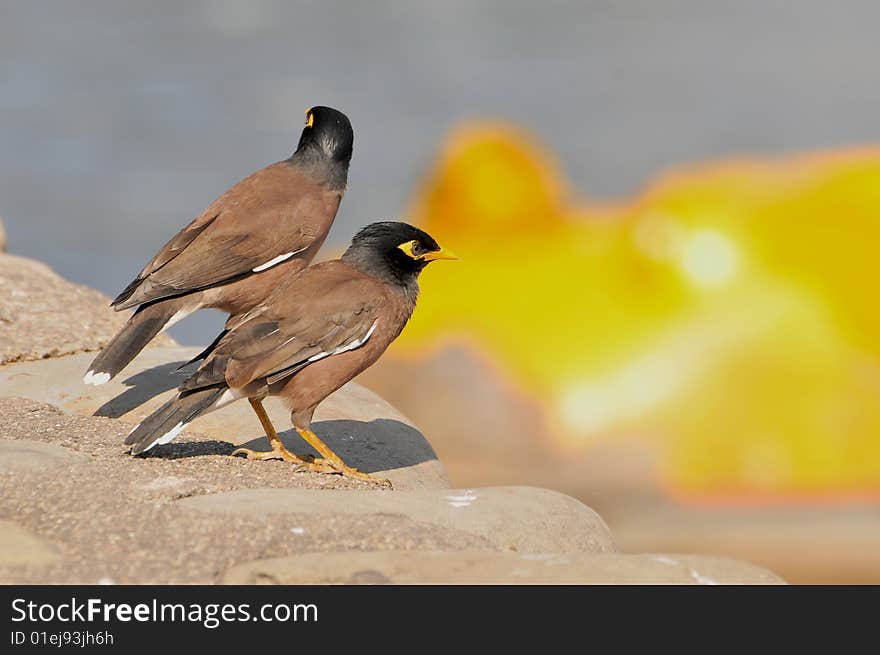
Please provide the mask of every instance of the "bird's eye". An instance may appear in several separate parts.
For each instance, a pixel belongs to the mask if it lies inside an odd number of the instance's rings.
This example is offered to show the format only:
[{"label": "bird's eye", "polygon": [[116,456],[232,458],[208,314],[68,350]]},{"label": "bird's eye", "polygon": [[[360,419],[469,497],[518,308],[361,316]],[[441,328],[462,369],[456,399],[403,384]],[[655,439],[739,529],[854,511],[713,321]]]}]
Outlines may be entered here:
[{"label": "bird's eye", "polygon": [[399,245],[398,249],[402,251],[405,255],[413,259],[418,259],[422,257],[426,251],[423,245],[416,240],[411,240]]}]

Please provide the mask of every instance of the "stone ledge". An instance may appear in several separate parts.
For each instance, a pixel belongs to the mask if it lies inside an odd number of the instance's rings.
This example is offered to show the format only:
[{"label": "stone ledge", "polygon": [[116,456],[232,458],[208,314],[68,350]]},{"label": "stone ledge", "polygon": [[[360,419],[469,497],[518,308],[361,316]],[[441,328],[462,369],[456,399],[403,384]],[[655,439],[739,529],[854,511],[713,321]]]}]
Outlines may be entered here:
[{"label": "stone ledge", "polygon": [[[60,557],[55,546],[46,540],[40,538],[24,528],[11,521],[5,520],[0,520],[0,565],[11,566],[18,566],[41,567],[58,561]],[[0,583],[4,577],[0,574]]]},{"label": "stone ledge", "polygon": [[[254,462],[227,456],[233,445],[194,434],[190,443],[168,445],[157,457],[134,459],[119,446],[131,424],[116,419],[65,414],[54,407],[25,399],[0,398],[0,422],[3,426],[4,469],[0,474],[4,518],[11,519],[8,543],[0,549],[0,581],[11,583],[94,583],[101,579],[130,584],[241,582],[324,583],[328,582],[559,583],[779,583],[779,578],[745,563],[692,556],[617,555],[603,520],[577,501],[552,491],[522,487],[455,490],[371,491],[368,484],[334,476],[292,471],[285,462]],[[64,475],[58,475],[58,463],[64,464]]]},{"label": "stone ledge", "polygon": [[[110,299],[96,290],[64,280],[43,263],[19,256],[0,254],[0,355],[0,365],[18,361],[36,360],[86,351],[95,351],[104,346],[125,323],[130,313],[113,311],[109,307]],[[155,343],[169,345],[175,342],[163,334]]]},{"label": "stone ledge", "polygon": [[486,539],[462,531],[415,521],[401,514],[361,515],[336,513],[272,515],[256,510],[223,517],[190,509],[175,501],[181,498],[253,488],[329,488],[367,491],[347,494],[351,500],[402,492],[372,491],[370,484],[337,476],[297,471],[284,462],[257,462],[228,456],[233,445],[194,434],[189,443],[167,445],[156,457],[131,458],[120,445],[132,424],[116,419],[65,414],[57,408],[26,399],[0,398],[0,422],[5,450],[0,479],[0,516],[52,548],[57,557],[42,559],[40,566],[19,556],[27,547],[0,549],[0,582],[26,584],[93,584],[103,578],[122,584],[216,583],[222,570],[248,559],[332,550],[421,549],[451,551],[462,549],[494,550],[495,546]]},{"label": "stone ledge", "polygon": [[[179,366],[198,353],[199,348],[158,347],[147,349],[117,378],[101,386],[83,385],[82,376],[93,356],[85,353],[38,361],[14,363],[0,368],[0,397],[21,397],[56,406],[71,414],[122,419],[133,426],[171,397],[192,368],[177,370]],[[352,381],[330,396],[317,409],[313,426],[317,434],[349,464],[367,472],[390,479],[397,489],[448,488],[449,484],[445,471],[433,449],[421,433],[410,421],[377,395]],[[229,445],[227,455],[234,446],[244,445],[263,450],[267,445],[261,425],[247,402],[241,401],[200,418],[167,447],[160,447],[156,452],[171,452],[193,438],[193,434],[202,434]],[[278,399],[268,398],[265,406],[283,441],[293,452],[315,454],[291,427],[289,413]],[[122,449],[122,439],[113,447]]]},{"label": "stone ledge", "polygon": [[[619,555],[606,525],[596,513],[573,498],[541,488],[505,487],[449,490],[445,471],[421,431],[385,401],[353,382],[326,400],[316,412],[315,429],[349,464],[393,480],[396,492],[378,491],[366,482],[293,470],[284,462],[253,462],[229,456],[235,445],[263,448],[263,430],[245,402],[200,419],[180,441],[156,449],[151,458],[129,458],[121,441],[134,424],[170,397],[187,372],[176,369],[199,349],[174,347],[172,340],[162,336],[115,381],[100,387],[87,387],[80,381],[96,350],[111,338],[128,316],[108,309],[109,299],[94,290],[67,282],[40,262],[0,254],[0,474],[4,521],[0,519],[0,582],[46,584],[112,582],[141,584],[229,582],[244,583],[532,583],[763,584],[783,582],[767,570],[734,560],[690,555]],[[290,428],[288,412],[274,399],[266,406],[289,448],[302,454],[310,451]]]},{"label": "stone ledge", "polygon": [[599,515],[575,499],[550,490],[526,487],[495,487],[462,490],[424,491],[402,491],[394,493],[352,494],[344,491],[289,489],[253,489],[181,499],[178,503],[189,509],[218,513],[295,513],[308,515],[337,514],[364,515],[401,514],[413,520],[482,537],[501,549],[523,552],[573,552],[608,553],[616,550],[611,534]]},{"label": "stone ledge", "polygon": [[0,472],[7,473],[26,471],[38,472],[64,465],[68,466],[76,464],[83,455],[57,445],[26,439],[13,440],[0,437]]},{"label": "stone ledge", "polygon": [[670,584],[685,585],[708,584],[785,584],[782,580],[770,572],[750,564],[723,558],[699,556],[592,554],[530,554],[473,552],[386,552],[311,553],[294,557],[259,560],[235,566],[226,571],[221,581],[226,584],[570,584]]}]

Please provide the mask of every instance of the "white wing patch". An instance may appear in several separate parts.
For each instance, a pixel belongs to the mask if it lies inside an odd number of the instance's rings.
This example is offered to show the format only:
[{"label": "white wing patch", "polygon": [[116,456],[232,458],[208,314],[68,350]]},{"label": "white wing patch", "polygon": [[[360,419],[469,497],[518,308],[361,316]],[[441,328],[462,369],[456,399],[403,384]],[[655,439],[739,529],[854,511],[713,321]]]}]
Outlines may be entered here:
[{"label": "white wing patch", "polygon": [[295,255],[304,251],[308,248],[306,247],[299,249],[299,250],[280,255],[272,259],[267,262],[252,269],[252,272],[260,272],[268,269],[290,258]]},{"label": "white wing patch", "polygon": [[329,356],[336,355],[359,348],[367,342],[378,325],[378,319],[371,326],[364,336],[356,339],[345,345],[337,347],[333,352],[323,352],[312,356],[306,361],[313,362]]},{"label": "white wing patch", "polygon": [[[365,335],[335,349],[331,352],[324,352],[318,353],[310,357],[306,360],[270,375],[265,378],[268,384],[272,385],[287,377],[294,374],[310,363],[312,363],[330,356],[339,354],[353,350],[362,346],[367,342],[375,330],[378,324],[378,319],[371,326]],[[287,343],[295,339],[297,337],[292,337]]]}]

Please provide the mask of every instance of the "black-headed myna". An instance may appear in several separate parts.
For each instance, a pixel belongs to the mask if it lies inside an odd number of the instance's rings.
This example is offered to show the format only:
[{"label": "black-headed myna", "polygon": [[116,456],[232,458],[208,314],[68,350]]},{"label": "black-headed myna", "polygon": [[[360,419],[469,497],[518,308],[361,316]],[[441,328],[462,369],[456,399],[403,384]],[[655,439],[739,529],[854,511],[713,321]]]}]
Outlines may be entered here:
[{"label": "black-headed myna", "polygon": [[262,169],[231,187],[165,245],[110,306],[117,310],[139,307],[129,321],[94,360],[84,378],[86,384],[103,384],[115,376],[159,333],[200,308],[217,308],[232,315],[244,313],[266,297],[281,281],[308,265],[326,238],[345,190],[354,137],[350,122],[343,113],[329,107],[315,107],[307,111],[306,125],[293,156]]},{"label": "black-headed myna", "polygon": [[[402,222],[378,222],[361,229],[340,259],[319,263],[293,276],[262,302],[243,315],[231,317],[225,330],[204,354],[204,363],[180,386],[178,395],[145,419],[126,439],[134,456],[173,439],[185,427],[199,416],[242,398],[248,398],[264,428],[272,449],[264,453],[239,448],[234,454],[243,454],[252,459],[282,459],[315,471],[335,473],[373,479],[347,465],[311,431],[310,424],[315,408],[329,395],[375,362],[402,330],[415,308],[418,292],[418,276],[429,262],[439,259],[456,259],[425,232]],[[313,461],[295,455],[284,447],[260,402],[268,395],[279,396],[290,409],[293,427],[321,456]]]}]

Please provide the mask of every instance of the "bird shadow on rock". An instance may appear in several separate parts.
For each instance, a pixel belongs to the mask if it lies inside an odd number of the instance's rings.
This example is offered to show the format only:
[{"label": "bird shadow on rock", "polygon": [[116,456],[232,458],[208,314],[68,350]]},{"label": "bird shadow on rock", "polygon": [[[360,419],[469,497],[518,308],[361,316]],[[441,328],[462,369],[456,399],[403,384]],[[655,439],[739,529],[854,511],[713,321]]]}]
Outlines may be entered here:
[{"label": "bird shadow on rock", "polygon": [[[366,473],[372,473],[410,467],[420,463],[437,459],[436,453],[421,433],[410,425],[393,419],[378,419],[368,422],[345,419],[319,421],[312,425],[312,429],[327,446],[343,459],[346,464]],[[279,434],[286,447],[296,455],[319,455],[291,428]],[[268,450],[268,443],[265,437],[259,437],[242,444],[246,448],[261,451]]]},{"label": "bird shadow on rock", "polygon": [[163,444],[156,446],[140,456],[144,458],[173,459],[179,459],[202,456],[231,455],[236,446],[229,442],[217,440],[186,442]]},{"label": "bird shadow on rock", "polygon": [[189,365],[178,370],[185,362],[179,361],[152,367],[139,372],[123,381],[128,388],[120,394],[104,403],[94,412],[93,416],[113,418],[118,418],[168,390],[178,387],[191,373]]}]

